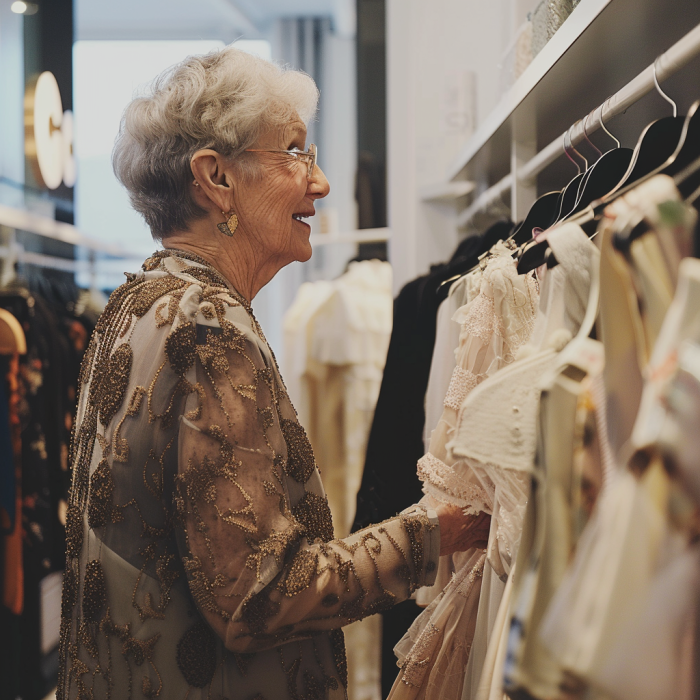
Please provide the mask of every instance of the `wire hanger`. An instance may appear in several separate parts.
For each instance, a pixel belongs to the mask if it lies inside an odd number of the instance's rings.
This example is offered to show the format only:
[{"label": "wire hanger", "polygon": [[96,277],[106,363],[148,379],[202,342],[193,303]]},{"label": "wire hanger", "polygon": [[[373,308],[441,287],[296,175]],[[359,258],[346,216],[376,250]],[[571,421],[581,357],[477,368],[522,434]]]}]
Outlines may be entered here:
[{"label": "wire hanger", "polygon": [[621,142],[609,131],[604,122],[603,118],[603,114],[604,108],[612,96],[609,96],[605,101],[600,107],[600,117],[599,119],[601,127],[610,138],[614,140],[616,144],[616,148],[621,148]]},{"label": "wire hanger", "polygon": [[662,56],[658,56],[655,60],[653,64],[653,76],[654,82],[656,89],[660,96],[672,105],[673,109],[673,116],[676,117],[678,116],[678,110],[676,102],[669,97],[661,88],[658,80],[657,69],[657,64],[661,57]]}]

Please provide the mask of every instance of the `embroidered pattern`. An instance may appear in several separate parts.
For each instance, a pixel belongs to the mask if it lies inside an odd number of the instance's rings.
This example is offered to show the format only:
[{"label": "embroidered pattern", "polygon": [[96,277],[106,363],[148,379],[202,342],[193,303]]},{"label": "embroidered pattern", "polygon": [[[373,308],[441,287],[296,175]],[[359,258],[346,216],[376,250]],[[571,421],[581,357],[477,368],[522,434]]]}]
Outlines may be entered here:
[{"label": "embroidered pattern", "polygon": [[449,386],[444,401],[444,406],[458,412],[465,398],[478,384],[479,378],[470,371],[456,365],[453,371]]}]

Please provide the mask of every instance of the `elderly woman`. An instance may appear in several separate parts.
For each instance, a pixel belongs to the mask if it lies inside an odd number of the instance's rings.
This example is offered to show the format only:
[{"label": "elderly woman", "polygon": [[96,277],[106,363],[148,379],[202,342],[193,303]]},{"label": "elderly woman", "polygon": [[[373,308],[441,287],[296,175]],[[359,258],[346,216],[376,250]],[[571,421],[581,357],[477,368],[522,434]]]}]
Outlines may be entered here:
[{"label": "elderly woman", "polygon": [[334,539],[332,520],[311,446],[288,398],[273,355],[250,307],[255,294],[285,265],[311,257],[307,217],[313,216],[315,201],[328,195],[329,185],[317,163],[314,145],[305,148],[306,124],[315,111],[318,91],[309,77],[229,48],[206,56],[190,58],[157,79],[149,96],[136,99],[127,108],[114,153],[115,172],[163,248],[145,261],[140,271],[114,292],[93,336],[80,376],[81,392],[72,448],[73,484],[67,518],[67,561],[63,592],[58,699],[138,698],[258,700],[344,698],[346,669],[342,626],[398,603],[434,579],[439,554],[465,549],[484,538],[484,523],[449,507],[435,513],[417,505],[383,523],[341,540]]}]

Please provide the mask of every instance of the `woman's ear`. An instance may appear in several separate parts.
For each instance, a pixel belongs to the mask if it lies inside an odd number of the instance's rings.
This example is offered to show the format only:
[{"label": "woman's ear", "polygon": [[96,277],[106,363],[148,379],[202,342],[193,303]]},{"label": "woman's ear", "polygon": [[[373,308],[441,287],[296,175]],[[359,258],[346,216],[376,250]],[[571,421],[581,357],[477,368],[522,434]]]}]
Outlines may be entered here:
[{"label": "woman's ear", "polygon": [[218,211],[229,212],[233,201],[233,182],[230,176],[226,171],[226,164],[224,158],[214,150],[208,149],[201,149],[192,156],[190,166],[197,188],[201,193],[198,199],[209,200]]}]

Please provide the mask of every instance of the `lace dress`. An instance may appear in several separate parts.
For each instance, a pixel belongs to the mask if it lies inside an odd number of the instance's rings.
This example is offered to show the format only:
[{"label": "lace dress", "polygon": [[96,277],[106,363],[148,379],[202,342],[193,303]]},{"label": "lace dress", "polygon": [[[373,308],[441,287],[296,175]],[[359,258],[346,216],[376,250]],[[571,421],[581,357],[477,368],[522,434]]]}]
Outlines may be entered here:
[{"label": "lace dress", "polygon": [[[459,409],[463,401],[478,384],[514,360],[517,350],[527,341],[533,326],[538,300],[537,283],[532,275],[519,276],[509,248],[500,242],[492,250],[492,257],[475,274],[470,287],[479,292],[452,317],[461,325],[460,343],[456,353],[456,364],[444,402],[443,414],[431,437],[430,450],[418,463],[418,473],[423,482],[427,500],[461,505],[473,513],[491,512],[491,498],[460,460],[449,455],[446,446],[453,437]],[[447,584],[416,621],[395,649],[401,669],[389,698],[456,698],[460,696],[473,635],[485,556],[483,551],[471,550],[441,559],[438,581],[447,579]]]},{"label": "lace dress", "polygon": [[165,250],[154,255],[112,295],[93,336],[80,374],[80,397],[72,450],[73,482],[67,516],[67,557],[62,606],[58,698],[134,698],[261,700],[344,699],[347,672],[341,627],[408,598],[416,588],[432,581],[439,554],[439,526],[434,515],[421,506],[343,539],[335,539],[331,515],[311,447],[289,400],[270,349],[247,303],[212,267],[192,254]]},{"label": "lace dress", "polygon": [[[492,520],[473,642],[461,697],[467,700],[501,698],[503,672],[510,619],[508,614],[515,565],[529,492],[536,445],[536,432],[541,383],[545,374],[557,367],[559,352],[580,328],[588,306],[592,267],[597,264],[597,249],[580,228],[571,224],[549,233],[548,240],[559,264],[545,275],[537,320],[545,319],[543,335],[547,340],[543,349],[532,348],[530,355],[524,348],[519,359],[479,385],[462,403],[454,438],[447,448],[479,482],[492,504]],[[552,286],[561,292],[551,296],[547,288]]]}]

